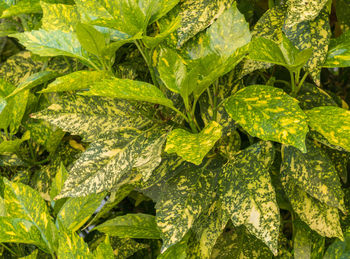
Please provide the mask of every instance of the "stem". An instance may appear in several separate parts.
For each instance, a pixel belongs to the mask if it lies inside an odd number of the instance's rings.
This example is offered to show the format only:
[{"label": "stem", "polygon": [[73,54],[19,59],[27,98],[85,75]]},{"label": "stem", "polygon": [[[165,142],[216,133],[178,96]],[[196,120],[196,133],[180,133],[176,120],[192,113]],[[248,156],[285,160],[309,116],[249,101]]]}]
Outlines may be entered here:
[{"label": "stem", "polygon": [[139,44],[138,40],[135,40],[134,42],[144,59],[148,67],[149,71],[150,72],[153,83],[156,86],[158,86],[158,83],[156,79],[155,73],[150,61],[149,57],[147,57],[145,52],[144,52],[142,47],[140,43]]},{"label": "stem", "polygon": [[275,5],[274,0],[269,0],[268,3],[269,9],[273,8]]},{"label": "stem", "polygon": [[300,89],[307,77],[309,73],[307,71],[302,78],[297,86],[296,90],[295,95],[299,92]]},{"label": "stem", "polygon": [[295,92],[296,88],[295,84],[295,80],[294,73],[290,71],[291,83],[292,90],[291,93],[292,94]]},{"label": "stem", "polygon": [[186,115],[176,108],[174,107],[170,107],[169,105],[169,109],[170,108],[176,112],[178,114],[185,119],[185,121],[189,123],[188,119]]},{"label": "stem", "polygon": [[290,87],[291,85],[288,81],[282,80],[275,80],[275,83],[281,83],[286,85],[286,86]]}]

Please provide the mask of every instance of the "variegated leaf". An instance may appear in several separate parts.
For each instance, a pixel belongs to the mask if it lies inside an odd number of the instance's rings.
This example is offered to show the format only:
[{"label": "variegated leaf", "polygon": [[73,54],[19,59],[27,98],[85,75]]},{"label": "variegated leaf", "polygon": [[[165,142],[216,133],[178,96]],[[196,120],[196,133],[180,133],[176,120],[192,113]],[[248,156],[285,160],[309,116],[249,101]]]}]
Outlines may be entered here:
[{"label": "variegated leaf", "polygon": [[205,0],[185,0],[181,6],[181,10],[179,14],[182,18],[181,27],[177,30],[178,38],[177,46],[180,47],[191,38],[195,35],[201,31],[205,29],[215,21],[226,9],[230,7],[233,2],[232,0],[215,0],[211,1]]},{"label": "variegated leaf", "polygon": [[148,102],[161,104],[169,107],[173,107],[173,104],[171,100],[165,97],[163,93],[160,89],[153,85],[145,82],[133,80],[125,79],[120,79],[117,78],[108,80],[103,80],[100,82],[96,82],[91,85],[88,92],[83,92],[82,95],[91,96],[99,96],[122,99],[131,100],[144,101]]},{"label": "variegated leaf", "polygon": [[37,249],[35,249],[30,255],[23,257],[20,258],[23,259],[37,259],[38,258],[38,254],[39,250]]},{"label": "variegated leaf", "polygon": [[111,237],[111,244],[114,250],[114,255],[118,258],[127,258],[131,256],[136,252],[143,249],[148,248],[148,244],[138,243],[132,239],[127,238],[123,239],[121,239],[117,237]]},{"label": "variegated leaf", "polygon": [[303,190],[303,187],[299,187],[293,178],[286,173],[286,171],[283,171],[282,179],[282,183],[285,191],[289,199],[294,211],[299,215],[300,219],[304,221],[311,229],[315,231],[322,236],[333,237],[337,237],[342,238],[343,236],[339,220],[338,208],[330,207],[323,203],[312,197]]},{"label": "variegated leaf", "polygon": [[305,21],[312,21],[316,18],[323,8],[327,2],[327,0],[288,0],[287,3],[288,8],[287,9],[287,14],[285,22],[285,27],[290,27],[298,24]]},{"label": "variegated leaf", "polygon": [[58,78],[53,82],[48,85],[48,87],[41,91],[41,93],[54,92],[71,91],[87,89],[94,83],[100,81],[104,79],[108,79],[112,78],[111,74],[105,71],[77,71]]},{"label": "variegated leaf", "polygon": [[112,246],[111,247],[109,236],[106,236],[105,239],[105,241],[101,242],[94,252],[94,254],[95,258],[108,259],[115,259],[114,254]]},{"label": "variegated leaf", "polygon": [[82,237],[78,236],[79,235],[73,232],[70,233],[62,232],[59,237],[59,246],[57,252],[57,258],[60,259],[90,259],[94,258],[89,249],[87,243],[85,243]]},{"label": "variegated leaf", "polygon": [[85,50],[94,55],[101,58],[103,54],[103,51],[106,47],[107,40],[104,34],[96,29],[92,26],[87,24],[83,24],[79,22],[79,23],[76,24],[75,29],[76,34],[80,43]]},{"label": "variegated leaf", "polygon": [[[278,44],[282,42],[282,29],[285,17],[285,9],[283,5],[281,6],[276,6],[266,11],[255,25],[252,31],[252,35],[253,39],[258,37],[262,37],[273,41]],[[241,71],[241,76],[246,75],[256,70],[261,69],[266,69],[272,66],[270,65],[272,64],[246,59],[244,63],[242,73]]]},{"label": "variegated leaf", "polygon": [[73,32],[75,25],[80,21],[80,16],[77,10],[76,6],[72,5],[58,4],[52,4],[41,1],[40,3],[43,11],[42,26],[43,29],[48,31],[53,30],[59,30],[65,32]]},{"label": "variegated leaf", "polygon": [[77,0],[76,3],[79,12],[82,17],[82,21],[90,24],[114,29],[132,36],[140,32],[144,32],[149,24],[157,20],[173,8],[180,0],[167,0],[163,1],[147,0],[111,0]]},{"label": "variegated leaf", "polygon": [[313,84],[308,83],[304,83],[300,90],[299,90],[297,95],[296,98],[299,102],[299,106],[304,110],[308,110],[316,107],[323,106],[337,106],[337,104],[331,96],[324,90],[320,88]]},{"label": "variegated leaf", "polygon": [[335,4],[335,7],[337,20],[341,25],[343,27],[341,27],[343,31],[347,31],[350,27],[350,22],[348,18],[350,13],[350,5],[348,0],[337,0]]},{"label": "variegated leaf", "polygon": [[305,68],[310,74],[313,78],[315,82],[319,87],[320,83],[320,74],[321,68],[326,59],[331,33],[330,27],[328,19],[328,12],[324,9],[316,19],[312,21],[305,21],[293,26],[283,28],[286,35],[293,43],[299,50],[309,49],[310,47],[313,51],[313,54],[305,66]]},{"label": "variegated leaf", "polygon": [[298,105],[298,101],[288,95],[282,90],[274,87],[262,85],[251,85],[239,91],[228,99],[225,105],[226,110],[231,117],[251,135],[266,140],[270,140],[294,146],[301,150],[302,152],[306,152],[305,139],[308,129],[306,121],[306,116]]},{"label": "variegated leaf", "polygon": [[157,218],[157,224],[162,232],[162,237],[163,241],[162,252],[175,244],[181,240],[193,225],[195,221],[204,210],[211,204],[212,200],[215,196],[215,176],[218,172],[204,168],[193,167],[187,170],[180,171],[180,173],[169,180],[161,186],[162,192],[160,199],[156,204]]},{"label": "variegated leaf", "polygon": [[323,67],[349,67],[350,65],[350,31],[345,31],[340,37],[333,39],[331,39],[327,56],[325,63],[324,62]]},{"label": "variegated leaf", "polygon": [[38,0],[29,0],[25,1],[20,1],[17,3],[11,6],[2,12],[1,18],[7,18],[23,14],[37,13],[41,13],[40,1]]},{"label": "variegated leaf", "polygon": [[189,238],[187,251],[188,257],[186,258],[194,258],[209,259],[215,244],[225,227],[227,223],[231,216],[225,210],[221,208],[221,202],[215,202],[203,213],[200,216],[195,222],[192,229],[192,233]]},{"label": "variegated leaf", "polygon": [[69,32],[57,31],[46,31],[41,29],[39,30],[35,30],[28,32],[12,34],[11,37],[17,38],[21,44],[22,44],[29,50],[35,54],[42,56],[56,56],[61,55],[68,56],[79,59],[88,65],[98,69],[98,60],[90,61],[93,59],[82,47],[77,37],[74,33]]},{"label": "variegated leaf", "polygon": [[76,197],[68,199],[64,204],[60,210],[57,215],[57,220],[59,220],[62,225],[69,231],[74,232],[78,231],[80,227],[84,225],[89,219],[92,215],[99,207],[106,194],[104,193],[100,193],[98,194],[92,194],[82,197]]},{"label": "variegated leaf", "polygon": [[63,163],[61,162],[59,169],[56,174],[51,184],[50,193],[50,198],[52,199],[58,195],[63,187],[63,185],[68,176],[68,173]]},{"label": "variegated leaf", "polygon": [[62,98],[59,102],[48,107],[48,109],[32,115],[32,118],[43,119],[58,127],[75,135],[79,135],[83,136],[85,141],[91,142],[108,135],[126,128],[133,128],[142,129],[151,122],[141,114],[137,108],[124,101],[119,101],[107,98],[76,96],[67,96]]},{"label": "variegated leaf", "polygon": [[187,259],[187,244],[189,235],[187,234],[182,240],[169,248],[164,252],[160,254],[157,258],[158,259],[174,259],[172,258],[181,259]]},{"label": "variegated leaf", "polygon": [[194,134],[182,129],[176,129],[171,132],[167,137],[167,141],[165,151],[169,153],[176,153],[185,160],[193,163],[197,165],[201,164],[203,159],[208,152],[212,149],[215,144],[221,137],[222,133],[222,129],[221,125],[214,121],[211,121],[200,133]]},{"label": "variegated leaf", "polygon": [[25,219],[10,217],[0,217],[0,242],[5,243],[18,243],[31,244],[41,248],[45,251],[48,251],[47,245],[43,239],[40,232],[33,222]]},{"label": "variegated leaf", "polygon": [[349,258],[350,256],[350,252],[348,249],[350,242],[350,231],[348,230],[345,234],[343,242],[342,240],[334,240],[334,241],[328,248],[325,254],[324,255],[323,259],[342,259]]},{"label": "variegated leaf", "polygon": [[274,152],[273,146],[271,142],[260,142],[242,151],[235,156],[235,160],[225,165],[223,169],[224,173],[220,180],[222,187],[222,202],[224,209],[228,212],[231,217],[232,221],[235,226],[245,225],[250,232],[265,243],[276,256],[277,254],[280,219],[278,206],[276,200],[276,195],[270,179],[269,170],[273,160]]},{"label": "variegated leaf", "polygon": [[282,156],[283,160],[281,168],[281,172],[291,178],[296,185],[311,196],[328,205],[328,206],[337,208],[345,212],[344,203],[344,199],[343,201],[344,194],[341,188],[341,184],[334,166],[332,162],[324,152],[311,141],[307,141],[307,153],[304,154],[295,148],[290,146],[283,145],[282,150]]},{"label": "variegated leaf", "polygon": [[28,131],[26,131],[23,135],[21,139],[17,139],[6,141],[4,141],[0,142],[0,154],[9,153],[14,153],[18,152],[20,145],[25,141],[30,139],[30,132]]},{"label": "variegated leaf", "polygon": [[99,231],[111,236],[117,236],[121,238],[129,238],[152,239],[160,239],[160,232],[157,226],[155,217],[151,215],[139,213],[137,214],[128,214],[123,216],[119,216],[105,222],[93,228]]},{"label": "variegated leaf", "polygon": [[236,228],[229,231],[225,231],[219,238],[212,252],[211,259],[229,259],[233,258],[248,259],[256,258],[263,259],[269,259],[273,258],[272,253],[264,243],[249,233],[245,227],[241,226],[241,227]]},{"label": "variegated leaf", "polygon": [[139,169],[140,173],[135,180],[140,178],[147,180],[154,168],[158,166],[161,161],[161,156],[162,147],[165,141],[166,137],[163,130],[155,127],[153,130],[144,132],[130,131],[122,132],[118,134],[112,134],[107,138],[92,143],[79,159],[75,162],[65,183],[60,195],[55,198],[57,199],[71,196],[75,197],[80,196],[84,196],[91,193],[98,193],[107,190],[118,189],[121,185],[133,180],[128,177],[135,177],[131,172],[132,169]]},{"label": "variegated leaf", "polygon": [[28,186],[20,183],[11,182],[4,178],[5,189],[4,192],[4,197],[7,215],[13,218],[17,218],[26,220],[30,222],[34,228],[35,226],[39,232],[42,239],[46,246],[46,250],[53,251],[57,248],[56,239],[56,232],[57,230],[53,222],[48,209],[44,201],[41,197],[39,193]]},{"label": "variegated leaf", "polygon": [[310,110],[306,111],[308,118],[308,123],[310,127],[318,132],[323,135],[330,144],[341,147],[350,152],[350,111],[346,110],[342,108],[331,106],[323,106],[321,107],[317,107]]}]

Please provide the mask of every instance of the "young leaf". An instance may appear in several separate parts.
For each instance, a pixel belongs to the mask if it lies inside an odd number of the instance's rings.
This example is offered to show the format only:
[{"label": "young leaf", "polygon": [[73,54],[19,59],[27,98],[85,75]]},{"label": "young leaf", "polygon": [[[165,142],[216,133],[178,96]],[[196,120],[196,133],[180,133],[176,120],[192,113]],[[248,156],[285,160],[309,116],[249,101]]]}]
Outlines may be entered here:
[{"label": "young leaf", "polygon": [[55,237],[57,229],[53,223],[47,207],[44,201],[38,192],[26,185],[19,183],[15,183],[9,181],[3,177],[5,186],[4,195],[5,203],[6,207],[7,215],[13,218],[18,218],[22,219],[27,220],[33,224],[39,231],[42,239],[45,243],[48,250],[53,251],[55,250],[56,243],[55,242]]},{"label": "young leaf", "polygon": [[25,141],[29,139],[30,139],[30,132],[28,131],[26,131],[23,135],[21,139],[17,139],[13,140],[5,141],[0,142],[0,154],[7,153],[15,153],[19,150],[19,146]]},{"label": "young leaf", "polygon": [[331,32],[329,23],[328,18],[328,14],[327,10],[322,10],[315,20],[311,21],[305,21],[291,27],[286,27],[283,29],[286,35],[293,43],[299,50],[303,50],[311,48],[313,50],[313,54],[306,64],[305,68],[310,74],[313,78],[315,82],[319,87],[320,83],[320,74],[321,68],[326,59]]},{"label": "young leaf", "polygon": [[304,221],[311,229],[315,231],[322,236],[343,238],[343,236],[339,221],[338,208],[330,207],[307,194],[303,189],[303,187],[299,187],[293,178],[286,173],[286,171],[282,171],[282,178],[281,180],[285,191],[288,198],[289,199],[294,211],[299,215],[300,219]]},{"label": "young leaf", "polygon": [[99,245],[94,252],[94,254],[95,258],[108,259],[114,259],[114,254],[113,249],[110,243],[110,239],[109,236],[106,236],[105,240],[99,244]]},{"label": "young leaf", "polygon": [[264,140],[270,140],[294,146],[301,150],[302,152],[306,152],[305,139],[308,129],[306,121],[306,116],[298,105],[298,101],[288,95],[282,90],[274,87],[262,85],[251,85],[239,91],[228,99],[225,105],[226,110],[231,117],[247,131],[250,135],[255,136]]},{"label": "young leaf", "polygon": [[163,244],[162,251],[163,252],[181,240],[193,225],[196,219],[207,207],[211,205],[216,186],[215,181],[215,175],[219,172],[212,170],[208,170],[204,168],[197,167],[193,167],[186,170],[180,171],[180,173],[172,178],[161,186],[162,190],[160,200],[156,203],[157,219],[157,224],[162,233]]},{"label": "young leaf", "polygon": [[185,160],[193,163],[197,165],[201,164],[203,159],[208,152],[212,149],[215,144],[221,137],[222,133],[222,129],[221,125],[212,120],[199,134],[194,134],[182,129],[176,129],[171,132],[167,137],[167,141],[165,151],[169,153],[176,153]]},{"label": "young leaf", "polygon": [[327,0],[288,0],[287,3],[288,8],[287,9],[287,16],[285,21],[285,25],[286,27],[290,27],[298,24],[305,21],[311,21],[315,19],[323,8],[327,2]]},{"label": "young leaf", "polygon": [[77,10],[76,6],[72,5],[58,4],[54,4],[48,3],[41,1],[40,4],[42,8],[43,12],[42,25],[42,29],[48,31],[55,30],[59,30],[65,32],[73,32],[76,25],[80,20],[80,16]]},{"label": "young leaf", "polygon": [[62,160],[59,169],[56,174],[55,177],[52,182],[50,192],[50,198],[52,199],[58,195],[63,187],[64,183],[68,176],[68,173],[62,162]]},{"label": "young leaf", "polygon": [[344,203],[343,198],[344,194],[341,188],[341,184],[334,166],[325,153],[311,141],[307,141],[307,149],[308,151],[305,155],[295,148],[290,146],[282,146],[282,155],[283,161],[281,167],[281,172],[291,177],[296,184],[311,196],[317,199],[331,207],[337,208],[345,212]]},{"label": "young leaf", "polygon": [[76,258],[92,259],[93,255],[90,252],[87,243],[84,242],[83,238],[79,236],[75,233],[73,232],[71,233],[61,232],[59,238],[59,246],[57,252],[57,257],[60,259],[78,259]]},{"label": "young leaf", "polygon": [[97,30],[92,26],[87,24],[78,23],[75,27],[76,34],[80,43],[85,50],[99,57],[102,55],[102,51],[106,46],[106,39],[103,33],[102,33]]},{"label": "young leaf", "polygon": [[57,215],[57,220],[59,220],[62,225],[69,231],[74,232],[78,231],[80,227],[84,225],[87,221],[97,209],[100,205],[106,194],[104,193],[100,193],[98,194],[92,194],[82,197],[76,197],[68,199],[64,204],[60,210]]},{"label": "young leaf", "polygon": [[33,222],[24,219],[11,217],[5,217],[1,216],[0,219],[0,242],[5,243],[20,243],[36,245],[38,247],[48,252],[47,245],[43,240],[40,232]]},{"label": "young leaf", "polygon": [[339,37],[335,39],[331,39],[327,56],[325,63],[324,62],[323,67],[349,67],[350,65],[350,31],[346,31]]},{"label": "young leaf", "polygon": [[43,89],[40,93],[56,92],[69,91],[88,89],[93,83],[100,81],[104,79],[108,79],[113,78],[111,74],[105,71],[87,71],[83,70],[81,71],[77,71],[61,77],[58,77],[56,80],[49,84],[47,88]]},{"label": "young leaf", "polygon": [[243,225],[254,235],[265,243],[276,256],[277,252],[277,242],[279,233],[280,217],[274,189],[271,183],[269,172],[269,168],[273,160],[273,146],[271,142],[260,142],[244,150],[235,156],[235,160],[225,165],[223,169],[223,175],[221,176],[222,194],[222,203],[224,208],[229,214],[233,223],[236,227]]},{"label": "young leaf", "polygon": [[99,96],[122,99],[131,100],[143,101],[160,104],[164,105],[168,107],[173,107],[173,104],[171,100],[165,97],[161,90],[155,86],[145,82],[133,80],[126,79],[122,79],[114,78],[116,79],[105,80],[91,84],[88,92],[83,92],[82,95],[91,96]]},{"label": "young leaf", "polygon": [[137,214],[128,214],[123,216],[119,216],[104,222],[93,229],[99,230],[99,231],[111,236],[117,236],[121,238],[159,239],[160,239],[160,232],[157,226],[155,217],[151,215],[139,213]]},{"label": "young leaf", "polygon": [[318,132],[324,136],[332,145],[339,146],[343,148],[348,151],[350,151],[350,111],[338,107],[330,106],[323,106],[321,107],[317,107],[310,110],[306,111],[308,118],[308,123],[310,127]]},{"label": "young leaf", "polygon": [[232,5],[233,1],[231,0],[215,0],[211,1],[203,0],[186,0],[181,6],[181,10],[179,14],[182,18],[181,27],[177,30],[178,38],[177,46],[180,47],[191,38],[201,31],[205,29],[210,25],[227,9]]}]

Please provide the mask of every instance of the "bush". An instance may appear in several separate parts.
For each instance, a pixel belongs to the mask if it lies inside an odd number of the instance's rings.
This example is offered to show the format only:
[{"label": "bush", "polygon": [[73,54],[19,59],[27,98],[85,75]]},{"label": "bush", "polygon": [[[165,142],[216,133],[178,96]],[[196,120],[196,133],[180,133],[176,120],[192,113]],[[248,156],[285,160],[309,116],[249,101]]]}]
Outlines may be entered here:
[{"label": "bush", "polygon": [[350,113],[348,109],[350,76],[350,1],[312,0],[306,1],[208,0],[46,0],[5,0],[0,3],[1,22],[0,111],[0,240],[2,257],[8,258],[161,258],[349,258],[350,233],[348,164],[350,148]]}]

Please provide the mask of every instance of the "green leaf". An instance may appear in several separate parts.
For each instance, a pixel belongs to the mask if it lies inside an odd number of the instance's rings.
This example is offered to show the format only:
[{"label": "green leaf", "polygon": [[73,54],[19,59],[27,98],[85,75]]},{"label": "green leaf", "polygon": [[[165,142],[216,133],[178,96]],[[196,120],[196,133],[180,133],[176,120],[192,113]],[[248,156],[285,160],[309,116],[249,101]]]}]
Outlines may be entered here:
[{"label": "green leaf", "polygon": [[310,110],[306,111],[308,118],[308,123],[312,129],[317,131],[325,137],[330,144],[341,147],[350,152],[350,111],[346,110],[342,108],[331,106],[323,106],[321,107],[317,107]]},{"label": "green leaf", "polygon": [[4,178],[5,189],[4,192],[4,198],[6,207],[7,215],[13,218],[18,218],[26,220],[33,224],[37,228],[40,233],[41,237],[49,251],[54,251],[56,247],[55,235],[57,230],[53,222],[48,209],[44,201],[38,192],[26,185],[19,183],[11,182]]},{"label": "green leaf", "polygon": [[7,104],[6,100],[4,98],[0,97],[0,115],[1,113]]},{"label": "green leaf", "polygon": [[277,244],[279,233],[280,217],[274,189],[271,183],[271,179],[269,173],[269,168],[272,164],[274,153],[272,142],[260,142],[242,151],[235,156],[235,160],[225,165],[223,169],[224,174],[221,178],[222,192],[222,203],[224,208],[229,214],[234,225],[237,227],[244,224],[250,232],[265,243],[276,256],[277,254]]},{"label": "green leaf", "polygon": [[187,247],[188,235],[186,235],[182,240],[169,248],[164,252],[159,255],[158,255],[157,259],[174,259],[172,258],[181,259],[186,259],[187,257],[187,252],[186,254]]},{"label": "green leaf", "polygon": [[311,230],[307,225],[298,219],[293,221],[293,225],[294,239],[293,241],[294,245],[294,258],[308,259],[310,258],[314,259],[318,258],[322,258],[324,252],[325,238],[320,236],[316,233]]},{"label": "green leaf", "polygon": [[180,47],[191,38],[195,35],[201,31],[205,29],[210,25],[227,9],[232,5],[233,1],[231,0],[216,0],[212,1],[204,0],[186,0],[181,6],[181,10],[179,14],[182,18],[181,27],[177,30],[178,38],[177,46]]},{"label": "green leaf", "polygon": [[44,71],[40,72],[33,74],[20,83],[14,91],[5,98],[9,98],[25,90],[28,90],[44,83],[52,79],[56,78],[59,74],[55,72],[49,71]]},{"label": "green leaf", "polygon": [[134,128],[141,129],[150,123],[150,120],[141,115],[137,108],[124,101],[119,101],[111,99],[98,97],[70,96],[62,97],[60,101],[48,107],[48,109],[32,115],[32,118],[43,119],[58,127],[74,135],[79,135],[83,136],[85,141],[90,142],[94,141],[102,136],[108,135],[114,132],[117,132],[126,128]]},{"label": "green leaf", "polygon": [[14,16],[20,15],[21,14],[40,13],[41,13],[41,9],[40,2],[39,0],[28,0],[26,1],[20,1],[16,4],[11,6],[2,12],[1,18],[8,18]]},{"label": "green leaf", "polygon": [[56,92],[69,91],[88,89],[90,85],[96,82],[100,81],[104,79],[108,79],[112,77],[111,74],[105,71],[77,71],[58,78],[53,82],[48,85],[49,86],[38,93]]},{"label": "green leaf", "polygon": [[5,217],[1,216],[0,219],[0,242],[9,243],[22,243],[35,245],[46,251],[47,251],[47,247],[42,237],[40,232],[37,228],[33,222],[21,218]]},{"label": "green leaf", "polygon": [[207,169],[204,167],[190,167],[189,169],[181,170],[178,175],[174,176],[161,186],[161,193],[160,200],[157,202],[156,207],[157,224],[162,233],[163,244],[162,251],[163,252],[181,240],[193,225],[196,219],[212,202],[215,190],[215,175],[220,172]]},{"label": "green leaf", "polygon": [[349,257],[350,255],[349,247],[350,241],[350,232],[349,230],[345,233],[344,240],[344,241],[339,240],[335,240],[328,248],[325,254],[324,255],[323,259],[345,259]]},{"label": "green leaf", "polygon": [[15,153],[19,150],[19,146],[25,141],[29,139],[30,139],[30,132],[28,131],[26,131],[23,135],[21,139],[17,139],[13,140],[5,141],[0,142],[0,154],[7,153]]},{"label": "green leaf", "polygon": [[99,96],[122,99],[131,100],[144,101],[148,102],[161,104],[169,107],[173,107],[173,103],[170,99],[166,98],[161,90],[155,86],[145,82],[126,79],[122,79],[114,78],[116,79],[105,80],[91,84],[88,92],[83,92],[82,95],[93,96]]},{"label": "green leaf", "polygon": [[276,64],[286,67],[290,71],[296,72],[302,68],[309,59],[312,53],[312,49],[306,49],[302,51],[298,51],[288,38],[283,35],[283,39],[282,44],[278,45],[273,41],[262,37],[256,38],[250,43],[249,50],[249,59],[253,60]]},{"label": "green leaf", "polygon": [[350,13],[350,8],[349,1],[347,0],[337,0],[335,4],[336,14],[337,20],[343,27],[343,31],[347,30],[350,26],[350,22],[348,18]]},{"label": "green leaf", "polygon": [[57,215],[57,220],[59,220],[62,225],[69,231],[74,232],[78,231],[80,227],[84,225],[101,204],[102,201],[106,195],[105,193],[101,193],[97,194],[92,194],[82,197],[76,197],[68,199],[64,204],[60,210]]},{"label": "green leaf", "polygon": [[289,176],[298,187],[303,189],[306,193],[331,207],[335,207],[345,212],[344,202],[343,200],[344,194],[341,188],[341,184],[334,166],[332,162],[324,152],[311,141],[307,141],[307,148],[308,152],[304,154],[295,148],[290,146],[282,146],[282,155],[283,161],[281,167],[281,173]]},{"label": "green leaf", "polygon": [[46,31],[41,29],[39,30],[35,30],[28,32],[12,34],[11,37],[17,38],[22,45],[35,54],[42,56],[56,56],[61,55],[68,56],[79,59],[88,64],[94,67],[97,67],[91,59],[89,55],[83,50],[81,45],[76,35],[70,32],[56,31]]},{"label": "green leaf", "polygon": [[41,1],[40,3],[43,11],[42,25],[42,29],[48,31],[55,30],[59,30],[65,32],[72,32],[79,21],[80,20],[80,16],[77,10],[76,6],[71,5],[59,4],[52,4]]},{"label": "green leaf", "polygon": [[58,259],[75,259],[79,258],[83,259],[92,259],[93,257],[89,250],[87,243],[84,242],[83,238],[79,236],[75,233],[71,233],[61,232],[59,238],[59,246],[57,251],[57,255]]},{"label": "green leaf", "polygon": [[99,57],[101,56],[102,52],[102,51],[106,46],[106,39],[103,33],[102,33],[97,30],[92,26],[87,24],[78,23],[75,27],[76,34],[80,43],[85,50]]},{"label": "green leaf", "polygon": [[182,129],[176,129],[171,132],[167,137],[167,141],[165,151],[169,153],[176,153],[185,160],[193,163],[197,165],[201,164],[203,159],[207,153],[211,150],[217,141],[221,138],[222,132],[222,128],[219,124],[212,120],[199,134],[194,134]]},{"label": "green leaf", "polygon": [[20,258],[22,259],[37,259],[38,257],[37,258],[39,250],[37,249],[33,251],[30,255],[23,257]]},{"label": "green leaf", "polygon": [[136,214],[128,214],[123,216],[119,216],[105,222],[93,228],[99,231],[111,236],[117,236],[121,238],[129,238],[152,239],[160,239],[160,232],[157,226],[156,221],[154,216],[140,213]]},{"label": "green leaf", "polygon": [[110,243],[109,236],[106,236],[105,241],[99,244],[99,245],[94,252],[94,254],[95,258],[114,259],[114,256],[113,249]]},{"label": "green leaf", "polygon": [[319,87],[320,83],[320,74],[321,68],[326,59],[331,32],[329,23],[328,18],[328,12],[324,9],[316,19],[312,21],[305,21],[291,27],[284,27],[284,31],[286,35],[293,43],[299,50],[312,49],[313,53],[311,57],[308,61],[305,67],[306,71],[308,71],[313,78],[315,82]]},{"label": "green leaf", "polygon": [[337,208],[331,207],[323,203],[312,197],[304,191],[303,187],[299,187],[295,181],[293,177],[289,176],[286,171],[282,171],[282,176],[281,180],[286,194],[292,206],[294,211],[299,215],[300,219],[306,223],[311,229],[315,231],[322,236],[331,237],[336,237],[343,238],[343,236],[339,221],[339,216]]},{"label": "green leaf", "polygon": [[149,24],[157,20],[173,8],[180,0],[166,0],[162,1],[148,0],[105,0],[77,0],[76,3],[78,10],[82,17],[82,22],[90,24],[114,29],[132,36],[140,32],[144,32]]},{"label": "green leaf", "polygon": [[148,248],[148,245],[142,243],[138,243],[132,239],[127,238],[123,239],[120,239],[116,237],[111,237],[111,244],[114,249],[114,255],[118,258],[127,258],[131,256],[136,252],[142,249]]},{"label": "green leaf", "polygon": [[251,235],[244,226],[227,231],[224,231],[222,235],[219,238],[212,252],[211,259],[228,259],[232,258],[249,259],[255,258],[264,259],[271,259],[272,255],[266,245],[258,239]]},{"label": "green leaf", "polygon": [[306,121],[306,116],[298,105],[298,101],[288,95],[282,90],[274,87],[262,85],[253,85],[245,88],[239,91],[228,99],[225,105],[226,110],[230,116],[252,136],[255,136],[264,140],[270,140],[294,146],[301,150],[302,152],[306,152],[305,139],[308,129]]},{"label": "green leaf", "polygon": [[293,0],[288,0],[287,3],[288,8],[287,9],[287,14],[285,22],[285,26],[287,27],[291,27],[305,21],[313,21],[319,14],[327,2],[327,0]]},{"label": "green leaf", "polygon": [[325,63],[324,62],[323,67],[349,67],[350,65],[350,31],[348,31],[344,33],[339,37],[331,40]]},{"label": "green leaf", "polygon": [[56,174],[55,177],[52,182],[50,192],[50,198],[52,199],[58,195],[63,187],[64,183],[68,176],[68,173],[62,162],[61,163],[59,169]]}]

